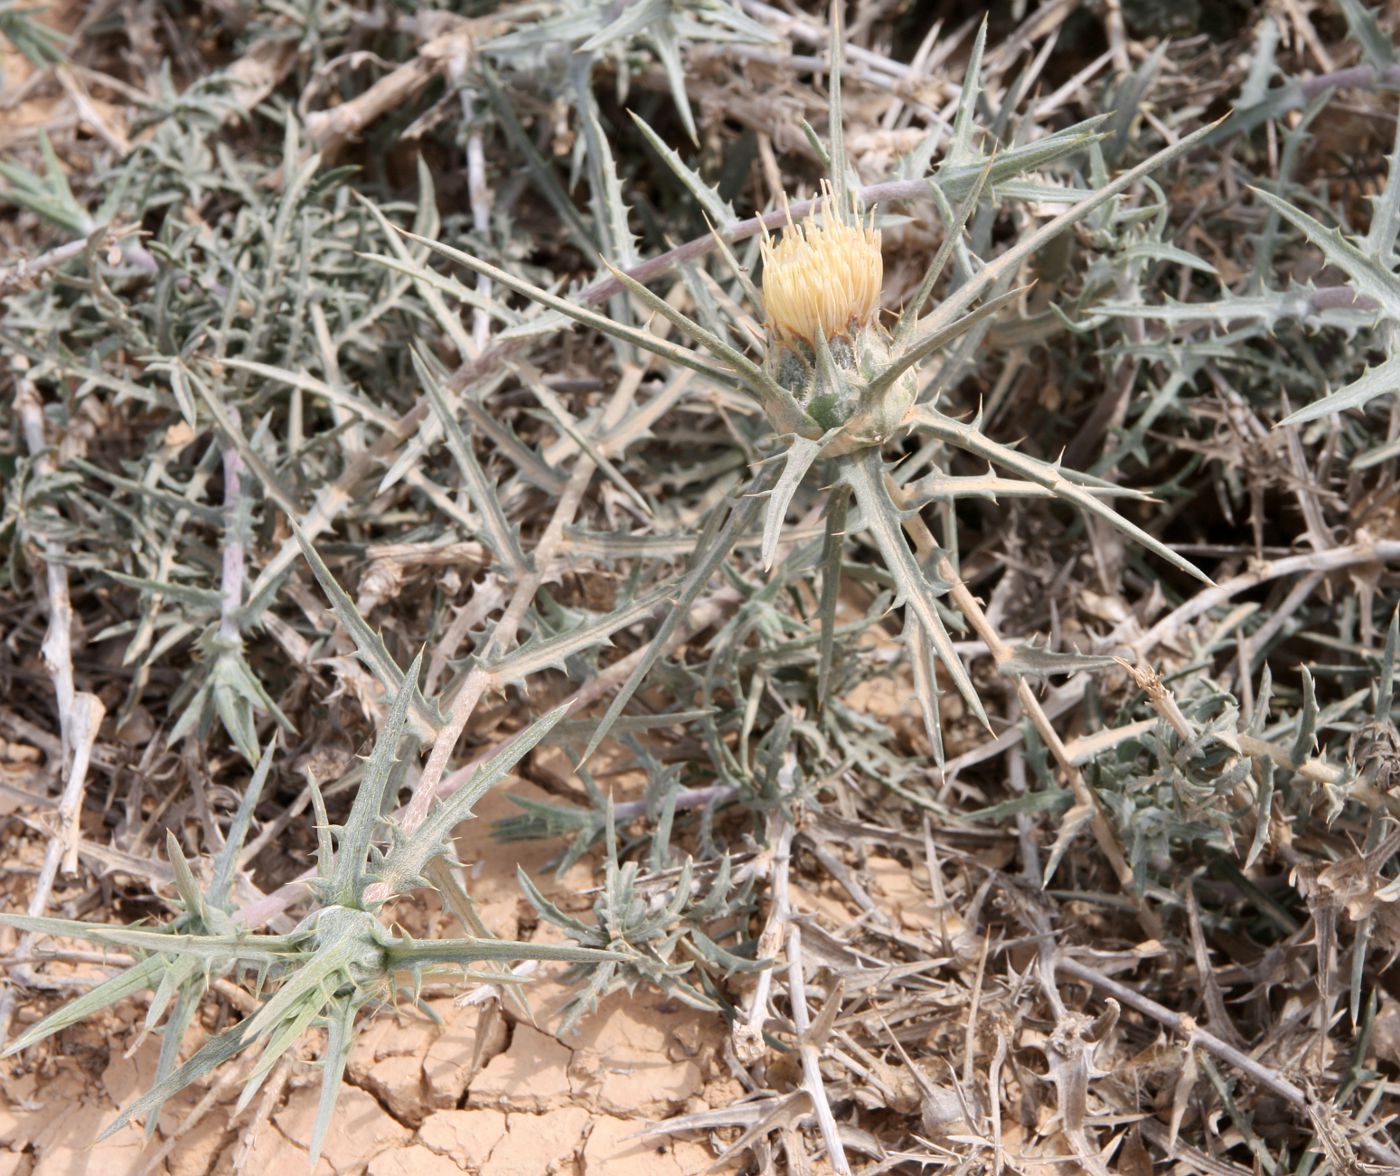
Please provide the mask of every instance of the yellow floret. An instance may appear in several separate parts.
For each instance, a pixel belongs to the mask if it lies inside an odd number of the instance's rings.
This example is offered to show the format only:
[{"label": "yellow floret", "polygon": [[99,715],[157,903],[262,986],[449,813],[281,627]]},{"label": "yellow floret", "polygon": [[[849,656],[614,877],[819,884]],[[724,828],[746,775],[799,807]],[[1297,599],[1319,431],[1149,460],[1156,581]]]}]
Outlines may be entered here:
[{"label": "yellow floret", "polygon": [[820,221],[815,208],[801,224],[789,223],[777,244],[765,236],[761,244],[763,267],[763,299],[770,329],[780,339],[791,342],[799,339],[813,345],[819,331],[826,340],[865,327],[879,311],[883,274],[880,233],[867,222],[846,223],[836,215],[828,195]]}]

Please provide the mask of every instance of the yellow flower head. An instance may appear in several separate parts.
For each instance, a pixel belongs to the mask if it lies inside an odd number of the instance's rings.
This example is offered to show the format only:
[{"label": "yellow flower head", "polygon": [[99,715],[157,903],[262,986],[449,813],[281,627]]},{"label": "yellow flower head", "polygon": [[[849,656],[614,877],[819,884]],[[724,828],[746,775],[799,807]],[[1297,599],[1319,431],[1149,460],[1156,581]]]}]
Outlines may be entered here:
[{"label": "yellow flower head", "polygon": [[867,326],[879,312],[883,273],[880,232],[870,223],[857,218],[853,225],[836,215],[829,189],[821,205],[823,215],[819,222],[815,208],[801,224],[790,222],[776,245],[766,234],[760,246],[763,263],[763,299],[770,329],[782,341],[814,344],[819,331],[826,340]]}]

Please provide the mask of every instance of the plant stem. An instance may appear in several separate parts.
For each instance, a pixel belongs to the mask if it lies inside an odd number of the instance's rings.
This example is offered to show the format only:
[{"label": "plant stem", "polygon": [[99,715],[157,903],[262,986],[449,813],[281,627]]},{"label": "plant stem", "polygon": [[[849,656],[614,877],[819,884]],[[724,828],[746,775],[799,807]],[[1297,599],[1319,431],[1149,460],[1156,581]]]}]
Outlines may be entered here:
[{"label": "plant stem", "polygon": [[[1109,994],[1124,1004],[1146,1014],[1174,1031],[1187,1037],[1187,1049],[1196,1044],[1236,1068],[1292,1105],[1306,1110],[1315,1101],[1303,1090],[1267,1066],[1196,1025],[1190,1017],[1175,1012],[1130,988],[1074,960],[1060,957],[1053,964],[1058,972],[1072,976]],[[1363,1134],[1352,1125],[1355,1145],[1376,1160],[1390,1166],[1391,1170],[1400,1170],[1400,1152],[1369,1135]],[[1345,1126],[1346,1121],[1337,1108],[1329,1106],[1327,1113]]]}]

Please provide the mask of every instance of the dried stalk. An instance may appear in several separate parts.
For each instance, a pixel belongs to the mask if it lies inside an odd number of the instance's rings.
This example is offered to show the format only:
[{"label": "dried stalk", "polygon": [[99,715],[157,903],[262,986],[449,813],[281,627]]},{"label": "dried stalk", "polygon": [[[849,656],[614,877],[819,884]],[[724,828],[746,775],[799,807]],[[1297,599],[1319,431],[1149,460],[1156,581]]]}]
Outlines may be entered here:
[{"label": "dried stalk", "polygon": [[[1313,1102],[1303,1089],[1281,1076],[1274,1070],[1199,1027],[1187,1016],[1174,1012],[1155,1001],[1075,960],[1060,956],[1053,961],[1056,970],[1096,987],[1122,1003],[1147,1015],[1187,1039],[1187,1048],[1198,1046],[1231,1065],[1293,1106],[1306,1112]],[[1328,1111],[1352,1134],[1355,1145],[1376,1161],[1400,1171],[1400,1151],[1362,1131],[1333,1108]]]},{"label": "dried stalk", "polygon": [[[42,542],[49,611],[49,625],[41,652],[53,683],[60,726],[64,784],[58,807],[58,829],[51,834],[27,909],[31,916],[45,915],[60,864],[68,875],[77,871],[80,818],[90,760],[106,707],[96,695],[76,690],[73,671],[71,631],[73,619],[65,551],[62,541],[46,537]],[[52,476],[54,469],[46,437],[42,405],[33,383],[22,379],[15,401],[27,447],[39,477]],[[7,1038],[14,1007],[12,988],[0,1000],[0,1045]],[[24,933],[15,954],[24,956],[32,953],[33,933]],[[16,979],[25,984],[32,975],[28,965],[15,969]]]}]

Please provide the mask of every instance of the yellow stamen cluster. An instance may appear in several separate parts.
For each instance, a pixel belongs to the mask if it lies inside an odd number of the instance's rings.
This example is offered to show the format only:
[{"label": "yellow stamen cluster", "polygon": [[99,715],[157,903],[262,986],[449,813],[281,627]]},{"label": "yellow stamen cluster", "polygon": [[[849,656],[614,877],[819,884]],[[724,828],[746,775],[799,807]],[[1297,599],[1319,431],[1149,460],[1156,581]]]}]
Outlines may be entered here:
[{"label": "yellow stamen cluster", "polygon": [[815,208],[800,225],[791,221],[776,244],[766,235],[760,246],[763,263],[763,299],[770,329],[782,340],[815,343],[819,331],[826,340],[869,325],[879,311],[883,275],[881,236],[872,223],[857,219],[853,225],[837,216],[829,194],[819,221]]}]

